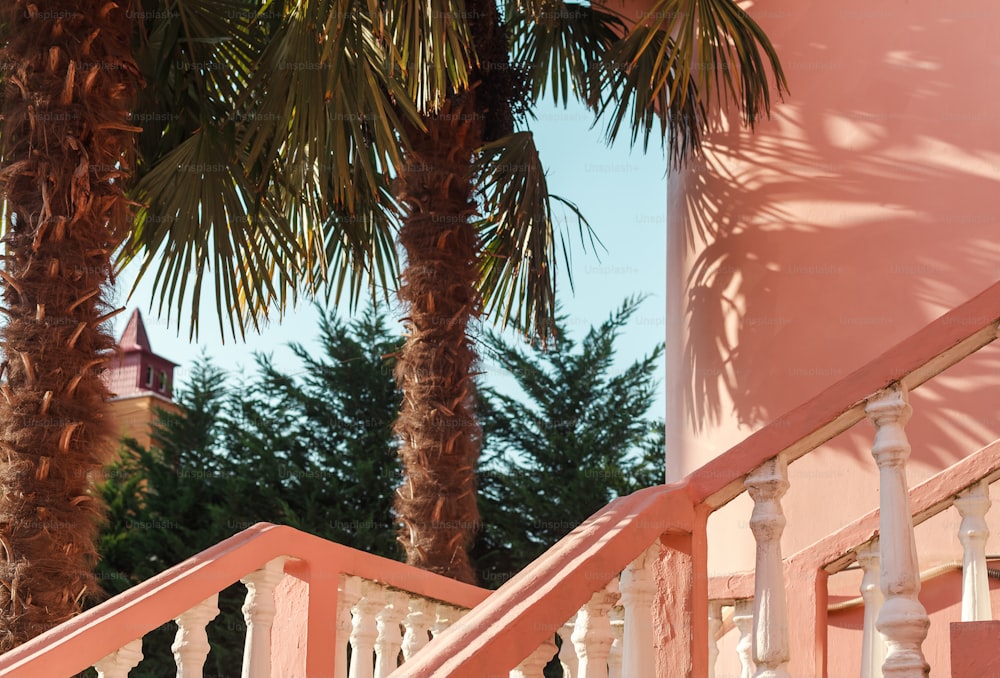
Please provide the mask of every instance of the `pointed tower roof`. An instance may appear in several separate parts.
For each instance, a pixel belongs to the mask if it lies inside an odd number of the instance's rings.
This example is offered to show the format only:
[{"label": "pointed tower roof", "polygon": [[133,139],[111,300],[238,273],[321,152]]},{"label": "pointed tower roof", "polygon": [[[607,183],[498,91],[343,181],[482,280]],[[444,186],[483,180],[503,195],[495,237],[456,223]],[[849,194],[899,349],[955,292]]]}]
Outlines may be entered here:
[{"label": "pointed tower roof", "polygon": [[137,307],[133,312],[127,324],[124,329],[118,344],[121,351],[126,353],[136,351],[148,353],[152,353],[151,347],[148,337],[139,309]]}]

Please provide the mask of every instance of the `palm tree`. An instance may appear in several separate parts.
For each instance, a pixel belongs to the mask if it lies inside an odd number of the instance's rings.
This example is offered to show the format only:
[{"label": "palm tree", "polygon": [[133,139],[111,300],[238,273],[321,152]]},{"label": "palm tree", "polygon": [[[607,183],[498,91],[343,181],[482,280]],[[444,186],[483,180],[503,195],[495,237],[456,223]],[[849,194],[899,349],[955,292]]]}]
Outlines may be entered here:
[{"label": "palm tree", "polygon": [[[406,473],[396,502],[409,563],[468,581],[473,577],[467,554],[477,523],[474,468],[479,446],[473,380],[476,357],[467,327],[486,312],[545,340],[552,328],[558,239],[542,166],[529,131],[514,129],[530,106],[549,91],[558,102],[577,97],[606,119],[609,141],[624,132],[647,145],[657,128],[676,165],[697,150],[709,107],[733,99],[749,125],[770,110],[769,70],[779,94],[786,86],[776,55],[762,30],[732,0],[660,0],[634,28],[606,9],[558,0],[510,0],[500,16],[492,0],[372,3],[305,0],[284,7],[250,78],[233,77],[226,87],[243,93],[218,98],[234,107],[212,123],[229,145],[221,157],[210,135],[197,131],[140,181],[138,195],[150,205],[131,250],[163,251],[157,278],[163,302],[191,303],[193,332],[203,279],[199,264],[214,258],[219,317],[241,331],[303,293],[361,296],[363,279],[371,288],[388,287],[396,269],[394,236],[406,255],[399,294],[406,308],[407,339],[396,370],[405,397],[397,425]],[[176,176],[175,165],[226,157],[225,171]]]},{"label": "palm tree", "polygon": [[124,191],[132,170],[136,132],[128,117],[138,84],[138,70],[131,54],[129,4],[72,0],[35,0],[3,3],[3,77],[0,188],[6,201],[5,252],[2,269],[4,323],[0,332],[5,358],[0,367],[0,451],[0,651],[6,650],[77,613],[81,599],[97,589],[92,572],[99,503],[88,493],[90,473],[98,469],[111,449],[111,423],[103,416],[107,389],[99,374],[113,344],[106,321],[115,313],[105,293],[113,280],[111,258],[131,227],[132,206]]}]

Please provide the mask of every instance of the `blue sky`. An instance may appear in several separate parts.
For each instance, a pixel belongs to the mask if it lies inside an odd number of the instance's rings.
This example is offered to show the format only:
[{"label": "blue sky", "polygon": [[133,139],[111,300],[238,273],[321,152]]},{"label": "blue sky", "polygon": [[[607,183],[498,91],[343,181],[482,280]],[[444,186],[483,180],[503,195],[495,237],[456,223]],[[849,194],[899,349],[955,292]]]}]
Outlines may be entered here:
[{"label": "blue sky", "polygon": [[[628,295],[641,294],[648,296],[626,329],[619,344],[619,360],[622,365],[650,352],[664,338],[665,326],[666,178],[664,152],[657,146],[644,155],[641,148],[631,151],[623,140],[608,149],[600,129],[590,129],[590,115],[580,108],[563,109],[544,104],[536,110],[537,119],[531,126],[543,161],[548,168],[549,190],[579,205],[605,249],[582,248],[574,220],[568,227],[572,245],[572,266],[575,292],[571,292],[564,265],[558,289],[572,336],[581,337],[590,326],[602,322]],[[151,307],[151,275],[139,287],[127,305],[141,309],[154,351],[180,364],[174,378],[183,386],[191,364],[203,349],[216,365],[234,373],[254,371],[253,352],[272,353],[278,366],[292,372],[300,367],[287,346],[291,341],[314,346],[317,313],[310,303],[302,304],[279,323],[273,323],[258,335],[248,335],[245,342],[221,341],[214,317],[205,317],[197,345],[187,342],[187,328],[178,329],[157,318]],[[501,389],[510,381],[487,367],[485,379]],[[660,394],[653,414],[663,417],[663,362],[659,368]],[[122,303],[135,275],[127,269],[120,278]],[[115,333],[120,333],[129,314],[124,312],[116,320]]]}]

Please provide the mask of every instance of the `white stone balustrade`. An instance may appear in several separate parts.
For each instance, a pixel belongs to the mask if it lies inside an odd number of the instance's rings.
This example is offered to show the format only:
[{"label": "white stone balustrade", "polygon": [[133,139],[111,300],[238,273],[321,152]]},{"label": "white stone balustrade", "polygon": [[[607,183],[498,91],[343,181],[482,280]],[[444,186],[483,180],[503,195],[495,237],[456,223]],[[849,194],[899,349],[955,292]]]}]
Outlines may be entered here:
[{"label": "white stone balustrade", "polygon": [[374,582],[363,581],[361,598],[353,609],[353,628],[350,636],[351,656],[349,671],[349,678],[374,678],[374,650],[378,634],[377,615],[388,602],[388,591]]},{"label": "white stone balustrade", "polygon": [[432,638],[437,636],[448,628],[465,614],[465,611],[448,605],[438,604],[435,608],[435,618],[433,623],[430,628]]},{"label": "white stone balustrade", "polygon": [[412,598],[409,603],[408,613],[403,622],[405,629],[402,647],[404,660],[408,660],[429,642],[429,633],[434,620],[432,603],[422,598]]},{"label": "white stone balustrade", "polygon": [[881,609],[883,598],[879,583],[880,560],[879,551],[879,542],[877,538],[856,550],[856,559],[863,572],[860,590],[864,606],[863,635],[861,669],[861,678],[880,678],[885,655],[885,642],[876,627],[877,619]]},{"label": "white stone balustrade", "polygon": [[577,678],[608,678],[608,658],[614,637],[609,616],[610,609],[620,598],[617,577],[604,588],[593,594],[589,602],[579,610],[571,639],[579,659]]},{"label": "white stone balustrade", "polygon": [[656,593],[656,584],[653,576],[652,567],[655,560],[659,555],[659,543],[654,543],[622,572],[620,580],[621,603],[624,609],[624,622],[625,636],[623,640],[622,675],[631,678],[655,678],[655,663],[649,660],[654,654],[654,635],[652,611],[653,600]]},{"label": "white stone balustrade", "polygon": [[779,501],[789,487],[786,462],[781,458],[777,457],[767,461],[748,475],[744,484],[754,503],[750,524],[756,543],[754,606],[754,620],[752,634],[753,658],[756,665],[755,678],[790,678],[786,665],[790,658],[789,628],[780,540],[786,521]]},{"label": "white stone balustrade", "polygon": [[734,606],[733,623],[739,633],[739,638],[736,649],[741,665],[741,671],[740,678],[753,678],[755,667],[753,661],[753,642],[752,638],[753,624],[754,604],[752,599],[737,600]]},{"label": "white stone balustrade", "polygon": [[143,658],[142,649],[142,639],[140,638],[128,643],[119,649],[94,664],[94,668],[97,672],[98,678],[126,678],[131,669],[138,665]]},{"label": "white stone balustrade", "polygon": [[920,582],[913,526],[905,469],[911,446],[903,429],[911,414],[905,390],[900,385],[875,395],[866,404],[865,412],[876,429],[872,452],[879,470],[880,484],[880,525],[881,589],[884,599],[876,627],[886,637],[887,650],[881,673],[886,678],[923,678],[929,674],[929,667],[920,648],[929,628],[929,619],[925,609],[918,599]]},{"label": "white stone balustrade", "polygon": [[218,602],[218,592],[201,603],[183,613],[175,619],[178,627],[174,642],[171,646],[177,669],[177,678],[202,678],[204,664],[211,648],[209,643],[206,627],[219,613]]},{"label": "white stone balustrade", "polygon": [[719,651],[718,642],[723,624],[722,613],[723,601],[709,601],[708,638],[708,678],[716,678],[716,664],[720,650]]},{"label": "white stone balustrade", "polygon": [[242,670],[242,678],[271,678],[271,629],[276,611],[274,599],[274,591],[284,574],[284,558],[279,558],[269,562],[262,568],[243,577],[240,581],[247,587],[247,594],[242,610],[247,627]]},{"label": "white stone balustrade", "polygon": [[963,577],[961,621],[984,621],[992,619],[986,557],[986,545],[989,535],[989,530],[985,517],[991,505],[988,482],[981,481],[957,497],[953,502],[961,517],[961,522],[958,535],[963,548]]},{"label": "white stone balustrade", "polygon": [[378,635],[375,645],[375,678],[385,678],[397,668],[403,637],[401,631],[401,624],[408,614],[408,597],[403,591],[391,591],[388,595],[387,605],[376,615]]},{"label": "white stone balustrade", "polygon": [[353,628],[353,621],[352,610],[361,598],[361,579],[353,576],[341,576],[340,583],[338,587],[338,601],[335,678],[347,678],[349,666],[348,653],[349,638]]},{"label": "white stone balustrade", "polygon": [[560,629],[558,634],[561,640],[561,644],[558,657],[563,670],[563,678],[576,678],[578,671],[579,660],[577,656],[576,651],[571,639],[575,626],[577,616],[575,613]]},{"label": "white stone balustrade", "polygon": [[510,678],[544,678],[543,670],[549,661],[555,656],[557,649],[556,645],[551,638],[543,643],[514,669],[509,674]]},{"label": "white stone balustrade", "polygon": [[625,635],[625,612],[623,607],[619,606],[613,606],[609,612],[609,617],[614,638],[609,652],[608,661],[608,674],[609,678],[622,678],[623,674],[623,647]]}]

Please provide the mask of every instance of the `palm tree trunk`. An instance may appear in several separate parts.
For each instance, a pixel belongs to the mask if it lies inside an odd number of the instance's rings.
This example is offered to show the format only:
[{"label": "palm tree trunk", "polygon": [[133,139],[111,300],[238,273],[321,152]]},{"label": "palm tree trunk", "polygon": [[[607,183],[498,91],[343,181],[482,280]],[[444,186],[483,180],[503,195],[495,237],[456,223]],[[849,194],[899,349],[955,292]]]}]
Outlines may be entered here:
[{"label": "palm tree trunk", "polygon": [[406,130],[413,146],[401,175],[399,196],[406,210],[399,238],[407,256],[399,296],[408,309],[406,340],[395,371],[405,399],[395,428],[402,440],[401,449],[405,478],[397,493],[396,506],[407,563],[470,583],[476,579],[467,553],[478,527],[475,472],[481,436],[475,416],[475,390],[472,371],[477,356],[466,332],[467,324],[481,312],[477,289],[479,244],[477,232],[469,219],[477,211],[473,198],[473,151],[483,143],[483,117],[476,109],[474,91],[452,96],[441,112],[425,118],[426,134],[414,128]]},{"label": "palm tree trunk", "polygon": [[99,375],[114,343],[105,320],[112,315],[104,295],[113,279],[110,258],[131,226],[131,208],[122,191],[131,170],[135,131],[127,120],[139,77],[131,52],[132,14],[128,2],[54,0],[5,2],[2,19],[6,44],[1,56],[5,75],[0,186],[7,203],[6,251],[1,274],[7,323],[0,330],[5,359],[0,368],[6,379],[0,387],[0,650],[7,650],[78,613],[83,599],[98,590],[91,570],[96,558],[94,543],[101,506],[89,490],[91,477],[111,450],[113,425],[106,417],[107,388]]}]

